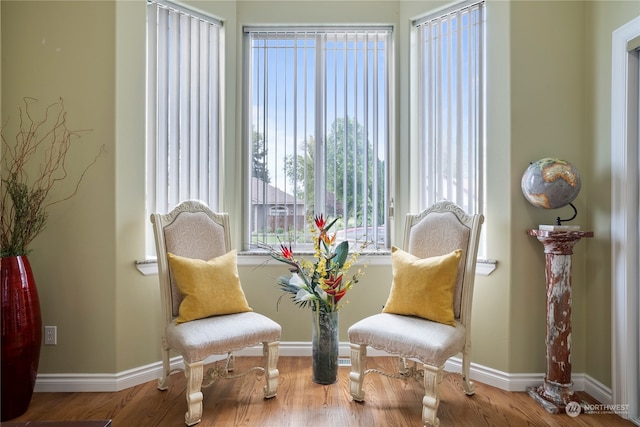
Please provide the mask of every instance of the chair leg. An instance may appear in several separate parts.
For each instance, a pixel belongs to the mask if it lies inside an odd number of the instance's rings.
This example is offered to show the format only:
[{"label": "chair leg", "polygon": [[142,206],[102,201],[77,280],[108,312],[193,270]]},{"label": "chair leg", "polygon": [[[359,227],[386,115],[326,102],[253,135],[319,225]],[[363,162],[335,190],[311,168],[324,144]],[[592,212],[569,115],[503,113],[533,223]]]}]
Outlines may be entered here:
[{"label": "chair leg", "polygon": [[407,365],[406,358],[399,355],[398,360],[398,373],[401,375],[405,375],[408,373],[409,369]]},{"label": "chair leg", "polygon": [[227,356],[226,365],[226,369],[227,373],[232,372],[235,370],[235,355],[231,352],[229,352]]},{"label": "chair leg", "polygon": [[185,423],[189,426],[199,423],[201,419],[203,408],[202,402],[203,396],[201,389],[203,378],[203,374],[204,360],[192,363],[185,363],[185,376],[187,380],[186,394],[187,406],[188,410],[185,414]]},{"label": "chair leg", "polygon": [[367,346],[352,343],[350,344],[351,350],[351,358],[352,368],[349,376],[350,380],[350,392],[354,400],[360,402],[364,401],[364,397],[363,382],[365,374],[364,372],[366,363],[367,350]]},{"label": "chair leg", "polygon": [[438,427],[440,422],[437,413],[440,400],[439,395],[439,383],[441,382],[443,373],[443,366],[437,367],[424,364],[424,382],[425,394],[423,398],[423,404],[422,419],[425,427]]},{"label": "chair leg", "polygon": [[162,338],[163,343],[161,348],[162,370],[161,377],[159,378],[157,388],[160,390],[167,390],[169,383],[170,367],[169,348],[164,343],[165,339]]},{"label": "chair leg", "polygon": [[263,351],[265,375],[264,398],[271,398],[276,396],[279,382],[279,371],[277,368],[277,364],[279,356],[279,341],[275,341],[273,342],[263,342]]},{"label": "chair leg", "polygon": [[474,384],[470,379],[470,344],[467,342],[463,351],[462,360],[463,389],[464,389],[466,395],[473,395],[475,392],[475,388]]}]

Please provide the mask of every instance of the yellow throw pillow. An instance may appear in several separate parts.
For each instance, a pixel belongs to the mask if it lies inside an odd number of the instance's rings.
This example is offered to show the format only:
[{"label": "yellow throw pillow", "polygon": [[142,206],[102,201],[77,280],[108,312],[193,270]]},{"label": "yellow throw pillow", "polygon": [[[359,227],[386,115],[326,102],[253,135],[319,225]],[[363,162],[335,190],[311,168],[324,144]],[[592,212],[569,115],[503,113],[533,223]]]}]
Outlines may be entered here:
[{"label": "yellow throw pillow", "polygon": [[445,255],[421,259],[393,246],[391,258],[392,260],[393,280],[389,296],[382,312],[406,315],[412,315],[445,324],[455,326],[453,306],[454,296],[454,289],[457,281],[458,267],[462,251],[457,250]]},{"label": "yellow throw pillow", "polygon": [[226,254],[206,261],[198,259],[187,258],[168,253],[169,265],[175,281],[183,297],[179,310],[179,316],[176,323],[181,323],[212,316],[251,311],[240,283],[237,267],[237,250],[232,250]]}]

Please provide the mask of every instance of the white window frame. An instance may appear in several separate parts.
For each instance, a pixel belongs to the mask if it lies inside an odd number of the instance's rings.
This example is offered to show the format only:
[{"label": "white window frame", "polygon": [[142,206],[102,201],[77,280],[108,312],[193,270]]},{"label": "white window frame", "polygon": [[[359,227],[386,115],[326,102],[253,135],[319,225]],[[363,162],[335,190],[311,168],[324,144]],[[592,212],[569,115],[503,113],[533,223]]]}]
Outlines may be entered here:
[{"label": "white window frame", "polygon": [[[245,250],[259,250],[265,245],[273,246],[274,241],[268,241],[252,236],[252,232],[261,229],[252,215],[252,201],[259,198],[252,193],[257,191],[254,187],[268,187],[263,184],[255,184],[252,176],[253,146],[254,131],[262,135],[264,145],[268,146],[268,138],[274,138],[283,148],[286,143],[280,142],[288,139],[293,141],[289,149],[295,158],[302,151],[297,148],[301,136],[287,134],[287,130],[281,125],[269,135],[265,130],[268,126],[265,120],[257,126],[256,108],[253,104],[253,90],[266,91],[265,87],[255,89],[256,84],[252,78],[252,68],[253,62],[251,42],[252,34],[262,34],[268,37],[273,34],[281,34],[285,37],[307,34],[315,39],[314,50],[315,64],[323,64],[323,50],[315,47],[323,46],[318,40],[326,34],[345,32],[350,34],[367,31],[385,33],[384,44],[385,48],[384,72],[385,86],[384,93],[378,96],[384,103],[385,117],[380,119],[384,122],[381,133],[375,125],[372,132],[364,125],[364,147],[371,143],[375,152],[384,152],[384,166],[380,168],[372,167],[372,174],[380,173],[384,182],[382,200],[378,199],[371,202],[377,215],[370,220],[376,225],[364,228],[371,229],[371,233],[362,233],[355,240],[360,243],[367,241],[371,242],[366,250],[371,250],[388,247],[389,235],[388,225],[390,148],[391,98],[392,79],[391,70],[393,61],[392,42],[392,26],[356,26],[334,27],[244,27],[245,38],[244,49],[246,106],[244,120],[244,137],[246,152],[246,179],[249,184],[245,187],[248,195],[245,199],[245,223],[244,234]],[[328,134],[333,123],[340,119],[351,119],[348,111],[344,116],[327,114],[327,94],[336,95],[323,78],[321,72],[317,72],[312,92],[315,100],[314,111],[323,113],[317,114],[309,127],[303,132],[305,140],[309,134],[315,137],[315,152],[314,182],[323,182],[331,176],[325,176],[323,168],[317,166],[324,163],[327,141],[331,139]],[[290,208],[295,225],[277,236],[282,241],[291,244],[299,250],[311,248],[304,243],[309,241],[309,226],[306,218],[310,212],[297,212],[298,202],[294,201]],[[362,223],[348,223],[340,220],[332,230],[340,236],[352,236],[358,228],[362,229]],[[314,199],[310,202],[306,202],[302,205],[327,206],[326,191],[318,191],[314,188]],[[290,108],[298,115],[308,114],[304,107]],[[333,213],[320,209],[312,213],[322,213],[330,217],[335,217]],[[295,190],[288,189],[286,192],[278,188],[278,193],[295,194]],[[275,192],[272,187],[261,191],[265,194],[269,191]],[[350,190],[365,191],[354,185]],[[267,204],[266,197],[262,195],[263,204]],[[362,184],[368,179],[365,172]],[[274,203],[282,204],[282,200],[275,200]],[[262,235],[277,233],[275,225],[273,232]],[[382,215],[383,223],[377,222]],[[360,125],[360,116],[355,122]],[[304,218],[301,225],[298,218]],[[379,159],[374,155],[374,163]],[[263,110],[259,115],[266,116]],[[321,67],[322,73],[327,71]],[[278,159],[278,164],[284,163]],[[281,170],[276,173],[284,174]],[[282,88],[278,92],[285,92]]]},{"label": "white window frame", "polygon": [[[221,21],[188,8],[165,0],[148,0],[147,5],[147,89],[146,214],[167,212],[180,202],[187,199],[198,199],[204,202],[214,211],[218,209],[219,199],[221,143],[223,134],[222,105],[224,92],[223,27]],[[147,225],[146,250],[148,258],[156,255],[151,225]]]},{"label": "white window frame", "polygon": [[612,323],[611,327],[612,347],[612,397],[604,396],[599,399],[605,403],[628,405],[626,412],[619,415],[640,425],[640,379],[640,357],[637,351],[639,344],[640,318],[638,311],[640,300],[638,258],[640,254],[640,201],[639,192],[640,150],[638,146],[640,131],[638,116],[640,112],[640,15],[612,32],[611,147],[611,231]]}]

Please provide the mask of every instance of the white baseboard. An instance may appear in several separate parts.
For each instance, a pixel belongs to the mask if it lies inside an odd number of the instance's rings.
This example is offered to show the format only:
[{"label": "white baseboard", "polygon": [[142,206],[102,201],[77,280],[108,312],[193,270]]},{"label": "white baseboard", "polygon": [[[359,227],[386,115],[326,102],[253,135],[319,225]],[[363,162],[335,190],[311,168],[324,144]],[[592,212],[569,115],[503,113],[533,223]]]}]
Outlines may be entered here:
[{"label": "white baseboard", "polygon": [[[34,391],[39,392],[114,392],[159,379],[161,372],[161,362],[156,362],[148,365],[114,374],[38,374]],[[499,389],[514,392],[524,392],[528,387],[542,384],[544,373],[507,373],[488,367],[472,363],[470,375],[472,380],[495,387]],[[581,373],[573,373],[574,391],[584,391],[603,404],[612,404],[612,390],[588,375]],[[311,356],[311,342],[281,342],[279,348],[279,356]],[[461,358],[453,357],[448,360],[445,365],[445,370],[451,372],[461,372]],[[258,357],[262,356],[262,346],[254,346],[235,353],[238,356],[251,356]],[[350,350],[349,343],[343,341],[339,346],[339,357],[350,357]],[[367,352],[369,356],[389,356],[385,351],[368,348]],[[176,357],[171,359],[172,368],[179,368],[183,366],[181,357]],[[211,363],[224,359],[225,355],[210,357],[205,363]]]},{"label": "white baseboard", "polygon": [[[470,375],[471,379],[503,390],[514,392],[522,392],[526,391],[528,387],[541,385],[544,379],[544,373],[519,373],[513,374],[500,371],[485,366],[472,363],[470,369]],[[612,392],[611,388],[607,387],[589,375],[582,373],[572,373],[573,391],[583,391],[590,395],[603,404],[612,404]],[[461,358],[453,357],[448,360],[445,365],[445,370],[451,372],[461,372]]]}]

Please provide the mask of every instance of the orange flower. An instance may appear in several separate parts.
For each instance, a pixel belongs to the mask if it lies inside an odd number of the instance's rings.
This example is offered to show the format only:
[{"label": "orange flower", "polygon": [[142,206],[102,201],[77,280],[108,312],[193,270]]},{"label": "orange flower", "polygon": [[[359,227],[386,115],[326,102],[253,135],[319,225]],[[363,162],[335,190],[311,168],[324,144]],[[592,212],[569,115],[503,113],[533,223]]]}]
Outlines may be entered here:
[{"label": "orange flower", "polygon": [[329,287],[330,288],[325,291],[330,294],[335,294],[337,289],[339,289],[340,286],[342,282],[343,275],[341,274],[337,277],[335,277],[332,273],[329,277],[324,280],[325,285]]},{"label": "orange flower", "polygon": [[335,242],[337,233],[335,233],[331,236],[329,236],[326,232],[322,232],[324,233],[321,233],[320,237],[326,245],[330,246]]},{"label": "orange flower", "polygon": [[329,287],[329,288],[324,291],[329,295],[332,295],[333,297],[334,304],[337,304],[340,300],[346,293],[348,289],[340,289],[342,282],[343,275],[342,274],[335,278],[333,274],[323,282]]},{"label": "orange flower", "polygon": [[339,291],[334,294],[334,303],[336,303],[337,304],[347,292],[347,289],[342,289],[344,290]]}]

